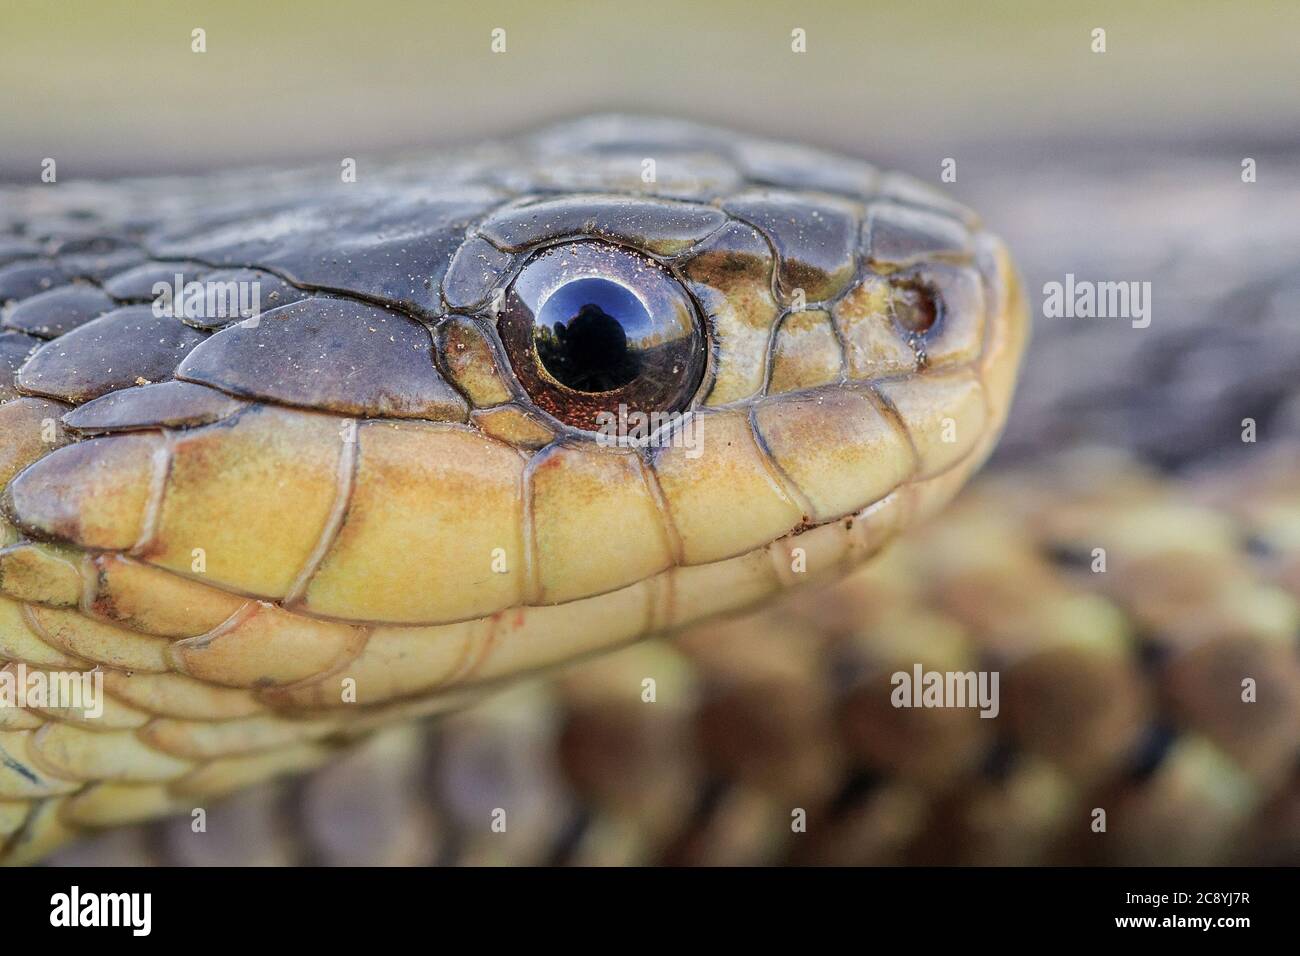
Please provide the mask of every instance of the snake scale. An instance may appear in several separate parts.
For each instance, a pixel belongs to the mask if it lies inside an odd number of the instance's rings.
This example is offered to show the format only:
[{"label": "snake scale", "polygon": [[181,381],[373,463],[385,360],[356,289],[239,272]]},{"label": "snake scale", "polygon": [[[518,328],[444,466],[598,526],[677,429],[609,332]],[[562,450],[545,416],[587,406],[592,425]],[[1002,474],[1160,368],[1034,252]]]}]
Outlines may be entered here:
[{"label": "snake scale", "polygon": [[[15,770],[6,854],[26,861],[78,833],[207,805],[210,797],[326,761],[339,746],[383,723],[403,722],[305,781],[253,789],[213,809],[219,841],[178,823],[112,833],[149,859],[196,862],[852,862],[1101,860],[1162,862],[1176,841],[1188,860],[1254,859],[1293,815],[1296,734],[1294,464],[1279,456],[1247,473],[1171,485],[1127,461],[1093,453],[1027,472],[1021,459],[1082,414],[1060,388],[1013,429],[1003,468],[937,525],[909,529],[948,500],[990,450],[1005,417],[1026,323],[1007,255],[967,209],[904,178],[850,160],[686,124],[601,117],[448,157],[402,159],[343,184],[327,170],[16,194],[5,339],[17,378],[3,410],[61,428],[13,464],[5,505],[12,527],[0,575],[15,626],[5,652],[11,666],[101,668],[111,704],[100,722],[48,709],[25,713],[0,733]],[[593,447],[588,404],[555,400],[565,367],[529,368],[511,338],[528,277],[559,255],[583,278],[614,276],[671,315],[675,283],[705,334],[696,382],[689,348],[653,375],[651,405],[691,409],[704,424],[699,449]],[[887,670],[920,662],[959,667],[992,660],[1004,671],[1005,716],[884,709]],[[156,341],[143,290],[177,271],[271,288],[264,322],[187,320]],[[850,580],[725,625],[694,622],[854,566],[906,528],[902,541]],[[477,686],[666,629],[683,633],[601,656],[475,705]],[[1127,429],[1103,433],[1164,466],[1203,462],[1205,448]],[[1095,803],[1118,805],[1116,850],[1080,841],[1069,821]],[[1239,670],[1259,672],[1265,705],[1244,712],[1223,698]],[[1119,567],[1100,587],[1078,558],[1103,538]],[[1291,385],[1273,386],[1247,410],[1278,422]],[[1206,353],[1223,335],[1196,321],[1182,329]],[[816,824],[801,840],[790,837],[790,807],[804,807]],[[480,448],[505,454],[456,487]],[[468,705],[430,728],[404,718]],[[514,572],[481,573],[497,546]],[[640,698],[646,674],[662,685],[654,707]],[[509,836],[487,825],[507,805]]]}]

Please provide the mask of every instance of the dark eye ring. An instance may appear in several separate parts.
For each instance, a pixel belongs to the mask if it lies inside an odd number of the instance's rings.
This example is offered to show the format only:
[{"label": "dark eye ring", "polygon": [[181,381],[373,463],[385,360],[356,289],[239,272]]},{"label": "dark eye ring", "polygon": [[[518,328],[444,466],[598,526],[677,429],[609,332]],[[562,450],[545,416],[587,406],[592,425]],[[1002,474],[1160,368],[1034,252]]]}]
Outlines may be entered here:
[{"label": "dark eye ring", "polygon": [[668,270],[649,257],[617,245],[595,241],[578,241],[549,247],[533,256],[523,267],[506,294],[497,328],[517,379],[536,406],[568,426],[598,432],[612,415],[684,411],[700,385],[707,362],[707,340],[690,296]]}]

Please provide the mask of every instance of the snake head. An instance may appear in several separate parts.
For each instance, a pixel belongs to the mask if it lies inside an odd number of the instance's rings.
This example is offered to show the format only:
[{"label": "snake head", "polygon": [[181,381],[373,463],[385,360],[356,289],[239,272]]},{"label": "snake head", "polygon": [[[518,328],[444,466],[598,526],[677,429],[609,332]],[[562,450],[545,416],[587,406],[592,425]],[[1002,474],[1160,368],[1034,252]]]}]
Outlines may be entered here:
[{"label": "snake head", "polygon": [[[121,266],[18,302],[5,318],[17,384],[0,408],[6,549],[0,556],[4,608],[33,638],[79,660],[239,689],[273,710],[340,707],[339,680],[353,679],[360,703],[374,706],[515,673],[748,605],[793,584],[852,566],[950,498],[992,448],[1007,412],[1028,322],[1009,255],[968,210],[910,180],[846,158],[678,123],[601,118],[560,127],[486,151],[377,166],[342,186],[319,170],[265,178],[242,190],[186,181],[122,186],[101,229],[120,238]],[[256,289],[261,308],[208,309],[211,285]],[[155,287],[175,276],[176,302],[196,283],[199,307],[158,316]],[[17,213],[49,199],[17,195]]]}]

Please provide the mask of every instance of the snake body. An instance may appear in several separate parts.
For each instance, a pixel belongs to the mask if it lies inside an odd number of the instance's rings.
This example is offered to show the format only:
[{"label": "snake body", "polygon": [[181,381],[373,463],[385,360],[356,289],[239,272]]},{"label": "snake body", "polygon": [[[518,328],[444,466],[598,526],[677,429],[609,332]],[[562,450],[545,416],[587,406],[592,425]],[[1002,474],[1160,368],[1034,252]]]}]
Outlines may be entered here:
[{"label": "snake body", "polygon": [[[359,165],[353,178],[331,168],[4,190],[0,216],[0,301],[4,301],[0,389],[0,660],[8,673],[102,673],[104,713],[41,705],[0,708],[0,858],[32,861],[78,833],[200,808],[212,797],[325,761],[339,745],[382,725],[467,704],[486,685],[752,604],[798,583],[844,572],[947,502],[991,451],[1007,414],[1028,322],[1008,253],[969,210],[907,178],[856,161],[689,124],[598,118],[460,152]],[[585,276],[573,262],[631,260],[630,288],[647,300],[649,279],[677,290],[705,336],[700,378],[670,428],[699,427],[699,443],[602,443],[555,409],[579,400],[545,379],[540,392],[520,371],[501,325],[503,299],[541,256]],[[264,311],[158,315],[159,288],[257,288]],[[654,387],[680,372],[678,362],[653,373]]]}]

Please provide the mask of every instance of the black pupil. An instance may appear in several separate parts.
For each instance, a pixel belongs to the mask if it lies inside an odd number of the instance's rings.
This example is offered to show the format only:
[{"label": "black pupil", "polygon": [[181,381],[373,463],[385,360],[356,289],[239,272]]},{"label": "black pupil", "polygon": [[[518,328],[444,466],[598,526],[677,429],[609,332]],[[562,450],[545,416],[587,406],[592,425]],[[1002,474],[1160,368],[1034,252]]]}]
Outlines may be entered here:
[{"label": "black pupil", "polygon": [[592,393],[612,391],[633,382],[642,373],[642,358],[653,323],[644,305],[631,291],[616,282],[600,278],[587,278],[571,281],[554,292],[543,306],[534,323],[533,338],[538,357],[548,373],[561,384],[576,391]]}]

